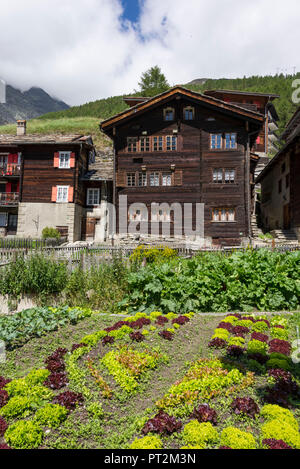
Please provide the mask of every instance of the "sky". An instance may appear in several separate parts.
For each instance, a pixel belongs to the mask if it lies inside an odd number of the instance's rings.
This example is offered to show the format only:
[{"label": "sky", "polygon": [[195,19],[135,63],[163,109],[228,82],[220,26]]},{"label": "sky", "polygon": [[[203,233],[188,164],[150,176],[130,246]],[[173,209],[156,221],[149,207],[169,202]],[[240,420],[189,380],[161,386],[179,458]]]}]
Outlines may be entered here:
[{"label": "sky", "polygon": [[257,75],[273,75],[278,72],[291,73],[295,70],[300,72],[300,30],[299,26],[300,10],[300,0],[205,0],[25,0],[16,0],[0,4],[0,78],[24,91],[32,86],[40,87],[71,105],[81,104],[98,99],[138,91],[138,83],[143,72],[156,65],[160,67],[171,85],[186,83],[197,78],[230,78]]}]

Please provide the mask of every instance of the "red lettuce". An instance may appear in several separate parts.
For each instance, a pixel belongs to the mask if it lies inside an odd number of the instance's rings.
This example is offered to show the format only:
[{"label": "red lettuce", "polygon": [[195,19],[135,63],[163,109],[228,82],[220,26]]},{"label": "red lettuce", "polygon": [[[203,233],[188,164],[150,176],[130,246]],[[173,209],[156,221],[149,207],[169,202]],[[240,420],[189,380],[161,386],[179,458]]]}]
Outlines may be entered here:
[{"label": "red lettuce", "polygon": [[9,397],[7,391],[3,390],[0,390],[0,408],[4,406],[5,406],[8,401]]},{"label": "red lettuce", "polygon": [[269,439],[264,439],[262,442],[264,446],[268,446],[270,450],[271,449],[293,449],[293,448],[286,444],[283,440]]},{"label": "red lettuce", "polygon": [[51,374],[50,374],[46,380],[45,379],[44,385],[54,390],[58,390],[68,385],[67,373],[63,372],[55,372]]},{"label": "red lettuce", "polygon": [[149,420],[144,426],[141,432],[145,435],[149,433],[153,433],[164,434],[169,435],[175,432],[178,432],[182,427],[181,421],[177,420],[173,417],[161,410],[155,417]]},{"label": "red lettuce", "polygon": [[3,389],[6,385],[7,384],[12,381],[10,380],[12,379],[6,379],[2,376],[0,376],[0,390]]},{"label": "red lettuce", "polygon": [[54,398],[53,403],[61,405],[65,407],[69,410],[73,410],[75,409],[77,405],[81,405],[84,401],[83,395],[81,393],[77,393],[69,391],[65,391],[59,395]]},{"label": "red lettuce", "polygon": [[291,344],[287,341],[278,339],[274,339],[269,342],[269,353],[279,353],[288,356],[290,356],[292,348],[291,349]]},{"label": "red lettuce", "polygon": [[227,342],[223,339],[219,338],[215,338],[211,340],[208,345],[211,348],[225,348],[227,344]]},{"label": "red lettuce", "polygon": [[269,341],[269,337],[265,334],[257,332],[253,332],[251,336],[252,341],[253,340],[256,340],[267,343]]},{"label": "red lettuce", "polygon": [[211,408],[208,404],[202,404],[204,405],[200,405],[197,409],[196,407],[193,412],[192,417],[197,419],[200,423],[207,422],[209,422],[213,424],[213,425],[217,425],[217,415],[216,411]]},{"label": "red lettuce", "polygon": [[259,413],[259,408],[255,401],[252,398],[248,397],[245,397],[241,398],[237,398],[232,401],[231,406],[235,414],[242,414],[247,415],[253,418],[255,417],[255,415]]},{"label": "red lettuce", "polygon": [[160,336],[166,340],[170,340],[169,341],[173,340],[173,336],[174,334],[166,330],[163,330],[158,333]]},{"label": "red lettuce", "polygon": [[134,332],[130,333],[130,337],[132,340],[133,341],[140,342],[144,340],[145,338],[143,334],[138,331],[136,332]]},{"label": "red lettuce", "polygon": [[6,421],[0,416],[0,437],[3,437],[5,433],[8,428],[8,425]]}]

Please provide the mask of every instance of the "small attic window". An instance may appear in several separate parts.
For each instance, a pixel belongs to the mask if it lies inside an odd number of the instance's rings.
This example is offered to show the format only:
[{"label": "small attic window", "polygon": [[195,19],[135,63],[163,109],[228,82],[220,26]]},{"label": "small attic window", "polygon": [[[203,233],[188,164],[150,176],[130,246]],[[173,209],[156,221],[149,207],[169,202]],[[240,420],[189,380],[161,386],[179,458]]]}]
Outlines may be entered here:
[{"label": "small attic window", "polygon": [[195,112],[194,113],[194,108],[190,106],[183,108],[183,114],[184,120],[188,121],[189,120],[194,120],[194,116]]},{"label": "small attic window", "polygon": [[170,108],[165,108],[163,112],[164,116],[164,121],[174,121],[175,116],[175,112],[174,108],[168,107]]}]

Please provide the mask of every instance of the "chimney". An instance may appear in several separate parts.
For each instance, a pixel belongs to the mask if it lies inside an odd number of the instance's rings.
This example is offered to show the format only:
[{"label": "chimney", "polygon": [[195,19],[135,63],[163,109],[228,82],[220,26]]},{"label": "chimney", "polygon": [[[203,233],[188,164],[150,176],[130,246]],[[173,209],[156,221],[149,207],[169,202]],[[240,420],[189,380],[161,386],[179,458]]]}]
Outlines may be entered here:
[{"label": "chimney", "polygon": [[26,135],[26,120],[18,120],[17,123],[17,136],[22,136]]}]

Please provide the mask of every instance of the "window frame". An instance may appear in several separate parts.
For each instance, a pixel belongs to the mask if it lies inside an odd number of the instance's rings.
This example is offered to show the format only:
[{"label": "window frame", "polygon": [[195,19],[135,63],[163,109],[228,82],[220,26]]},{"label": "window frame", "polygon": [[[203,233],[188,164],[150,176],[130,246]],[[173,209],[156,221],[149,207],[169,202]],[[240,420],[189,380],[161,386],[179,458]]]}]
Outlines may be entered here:
[{"label": "window frame", "polygon": [[0,228],[6,228],[8,225],[8,213],[6,212],[0,212],[0,219],[2,215],[3,217],[4,215],[5,221],[4,223],[6,224],[1,224],[1,221],[0,224]]},{"label": "window frame", "polygon": [[[57,185],[56,188],[57,188],[56,203],[68,203],[69,189],[70,186]],[[60,200],[59,198],[60,190],[65,190],[66,188],[66,200]]]},{"label": "window frame", "polygon": [[[71,153],[71,151],[59,151],[59,169],[70,169]],[[68,157],[67,162],[67,166],[66,163],[66,159],[64,159],[64,164],[62,164],[62,160],[63,156],[65,158],[66,154]]]},{"label": "window frame", "polygon": [[[212,208],[212,217],[211,222],[214,223],[234,223],[237,221],[236,218],[236,208],[230,207],[216,207]],[[217,221],[215,218],[215,212],[219,211],[219,218]],[[229,212],[233,212],[233,220],[229,220]],[[222,212],[223,212],[225,211],[226,220],[222,220]]]},{"label": "window frame", "polygon": [[[232,150],[237,149],[237,133],[235,132],[225,132],[224,143],[224,149],[227,150]],[[230,143],[229,147],[227,147],[227,138],[228,134],[230,137],[229,141]],[[232,146],[232,138],[233,134],[235,136],[234,139],[234,146]]]},{"label": "window frame", "polygon": [[[164,108],[163,113],[163,118],[165,122],[174,122],[175,120],[175,108],[171,107],[166,107],[168,108]],[[169,113],[172,112],[172,119],[167,118],[168,114]]]},{"label": "window frame", "polygon": [[[185,106],[183,109],[183,120],[186,121],[191,121],[195,120],[195,108],[191,106]],[[190,112],[191,114],[191,119],[190,117],[188,119],[186,116],[186,112],[188,112],[189,113],[188,115],[190,116]]]},{"label": "window frame", "polygon": [[[89,187],[91,188],[87,188],[87,194],[86,205],[89,206],[99,206],[100,204],[100,188],[95,188]],[[93,194],[97,193],[97,203],[89,203],[90,201],[89,199],[91,191]],[[92,197],[94,202],[94,194]]]},{"label": "window frame", "polygon": [[130,136],[132,137],[127,137],[127,153],[137,153],[138,151],[139,139],[138,137],[134,137]]},{"label": "window frame", "polygon": [[[136,181],[137,183],[136,176],[136,172],[127,172],[126,175],[126,187],[136,187]],[[129,181],[131,181],[130,185],[129,182]],[[130,179],[131,178],[133,179]]]},{"label": "window frame", "polygon": [[[178,149],[178,136],[176,135],[167,135],[165,138],[165,151],[168,152],[177,151]],[[173,141],[175,141],[175,149],[174,146]],[[170,143],[170,144],[168,143],[169,141]]]}]

